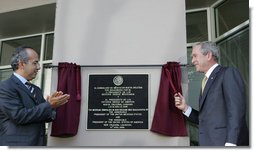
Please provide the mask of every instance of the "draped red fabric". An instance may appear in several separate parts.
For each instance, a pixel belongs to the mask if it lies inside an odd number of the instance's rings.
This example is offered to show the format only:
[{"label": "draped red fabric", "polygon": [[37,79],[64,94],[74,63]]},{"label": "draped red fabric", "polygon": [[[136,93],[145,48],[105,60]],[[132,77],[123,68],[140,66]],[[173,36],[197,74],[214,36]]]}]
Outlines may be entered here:
[{"label": "draped red fabric", "polygon": [[164,135],[171,136],[187,136],[186,122],[184,117],[182,113],[179,109],[175,107],[174,98],[174,94],[178,92],[182,93],[181,82],[181,73],[180,64],[176,62],[167,62],[167,64],[164,64],[162,68],[160,83],[159,91],[157,99],[157,102],[153,119],[152,124],[151,131]]},{"label": "draped red fabric", "polygon": [[56,109],[56,119],[53,121],[52,126],[51,136],[62,137],[68,137],[76,135],[78,130],[80,114],[81,88],[81,79],[80,66],[75,64],[76,63],[68,63],[64,62],[58,64],[58,84],[57,89],[58,91],[62,91],[64,93],[70,94],[70,98],[68,102],[64,105]]}]

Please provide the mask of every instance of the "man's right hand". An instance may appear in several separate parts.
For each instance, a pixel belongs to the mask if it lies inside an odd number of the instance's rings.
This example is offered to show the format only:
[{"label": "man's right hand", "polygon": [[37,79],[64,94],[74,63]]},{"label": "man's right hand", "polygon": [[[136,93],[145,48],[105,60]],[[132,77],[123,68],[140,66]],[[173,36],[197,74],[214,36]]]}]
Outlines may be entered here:
[{"label": "man's right hand", "polygon": [[59,91],[54,92],[50,97],[49,95],[47,98],[48,102],[49,102],[52,107],[52,108],[56,108],[62,105],[63,105],[68,102],[68,101],[70,97],[70,95],[68,94],[63,94],[63,92]]},{"label": "man's right hand", "polygon": [[185,98],[180,94],[182,93],[177,93],[174,95],[175,101],[175,105],[176,107],[184,112],[188,109],[188,106],[185,100]]}]

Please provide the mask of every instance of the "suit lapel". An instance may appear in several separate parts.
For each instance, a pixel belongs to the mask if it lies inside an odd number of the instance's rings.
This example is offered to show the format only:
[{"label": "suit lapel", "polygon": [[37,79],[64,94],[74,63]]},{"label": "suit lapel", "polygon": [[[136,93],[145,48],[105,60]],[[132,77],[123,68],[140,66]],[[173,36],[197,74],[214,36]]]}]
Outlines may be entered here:
[{"label": "suit lapel", "polygon": [[200,111],[202,107],[208,92],[209,92],[209,90],[211,86],[215,80],[217,76],[217,73],[221,70],[221,66],[219,64],[213,71],[209,77],[209,79],[208,79],[205,87],[204,90],[203,94],[201,94],[199,104]]}]

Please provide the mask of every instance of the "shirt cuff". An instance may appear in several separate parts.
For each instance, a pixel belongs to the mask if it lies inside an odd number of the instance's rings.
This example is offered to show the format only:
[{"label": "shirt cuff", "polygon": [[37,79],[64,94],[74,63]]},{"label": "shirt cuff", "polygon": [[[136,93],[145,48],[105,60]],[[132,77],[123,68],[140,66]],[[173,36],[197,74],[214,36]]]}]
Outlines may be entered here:
[{"label": "shirt cuff", "polygon": [[225,146],[238,146],[236,144],[228,143],[229,142],[225,143]]},{"label": "shirt cuff", "polygon": [[191,113],[192,109],[189,105],[187,109],[185,112],[182,113],[186,116],[189,117]]}]

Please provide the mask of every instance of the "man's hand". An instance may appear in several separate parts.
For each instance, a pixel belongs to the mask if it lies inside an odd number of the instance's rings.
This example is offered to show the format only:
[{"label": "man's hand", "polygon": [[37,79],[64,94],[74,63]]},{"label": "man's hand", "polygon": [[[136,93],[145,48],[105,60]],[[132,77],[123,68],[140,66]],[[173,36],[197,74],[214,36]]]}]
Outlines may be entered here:
[{"label": "man's hand", "polygon": [[68,102],[68,101],[70,97],[70,95],[68,94],[63,94],[63,92],[59,91],[54,92],[51,96],[46,97],[48,98],[47,99],[50,104],[53,108],[56,108],[62,105],[63,105]]},{"label": "man's hand", "polygon": [[188,109],[188,105],[186,103],[185,98],[180,94],[182,93],[177,93],[174,95],[175,101],[175,105],[176,107],[184,112]]}]

